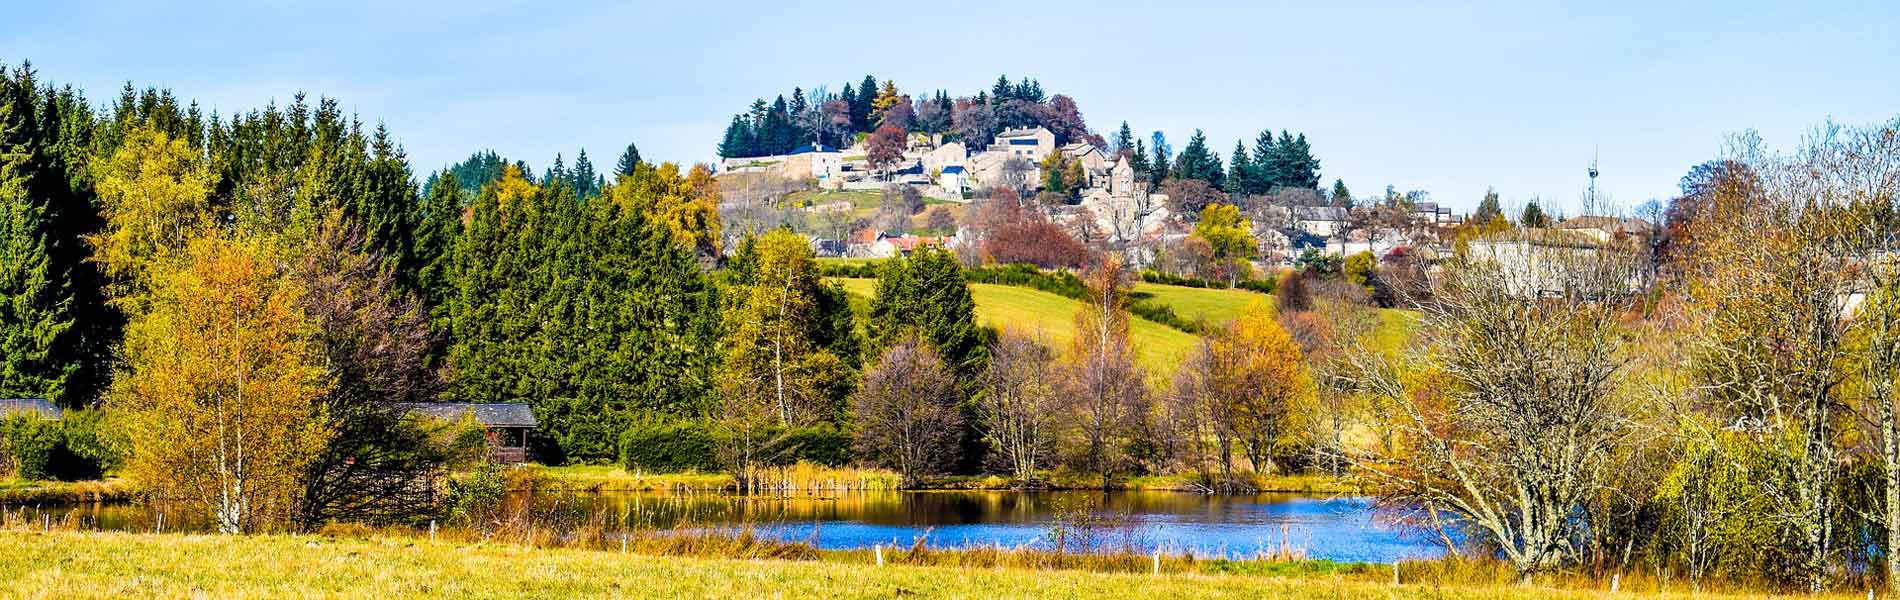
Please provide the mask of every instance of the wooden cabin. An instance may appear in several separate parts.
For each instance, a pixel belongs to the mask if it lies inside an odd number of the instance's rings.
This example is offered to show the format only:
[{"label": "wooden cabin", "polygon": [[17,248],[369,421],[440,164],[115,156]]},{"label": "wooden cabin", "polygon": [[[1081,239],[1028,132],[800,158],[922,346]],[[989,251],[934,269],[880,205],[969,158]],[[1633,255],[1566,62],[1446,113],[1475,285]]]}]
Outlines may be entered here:
[{"label": "wooden cabin", "polygon": [[458,421],[464,418],[470,418],[487,429],[487,439],[491,448],[491,458],[498,463],[508,464],[526,462],[528,458],[526,444],[529,431],[537,427],[537,422],[529,405],[524,403],[398,403],[398,407],[408,413],[451,421]]}]

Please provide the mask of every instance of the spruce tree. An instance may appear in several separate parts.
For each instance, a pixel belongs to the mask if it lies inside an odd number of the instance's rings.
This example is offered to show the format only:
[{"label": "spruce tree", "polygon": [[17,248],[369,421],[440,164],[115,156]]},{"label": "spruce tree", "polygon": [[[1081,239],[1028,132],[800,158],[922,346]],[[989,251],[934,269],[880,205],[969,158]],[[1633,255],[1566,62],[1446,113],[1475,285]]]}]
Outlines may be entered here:
[{"label": "spruce tree", "polygon": [[18,106],[0,105],[0,146],[0,397],[35,397],[62,399],[68,379],[78,368],[77,362],[61,362],[55,354],[56,344],[72,325],[69,291],[62,282],[53,280],[41,209],[27,194],[27,176],[35,147],[14,141],[29,130]]},{"label": "spruce tree", "polygon": [[960,264],[953,253],[940,248],[924,247],[906,259],[888,261],[880,275],[876,292],[871,304],[869,331],[875,346],[880,349],[887,347],[907,333],[916,333],[938,352],[958,375],[961,382],[973,385],[977,374],[987,365],[987,353],[983,331],[975,324],[974,303]]},{"label": "spruce tree", "polygon": [[1480,226],[1486,225],[1502,217],[1502,213],[1499,196],[1495,189],[1488,187],[1486,192],[1474,213],[1472,221]]},{"label": "spruce tree", "polygon": [[1542,228],[1548,226],[1549,222],[1549,218],[1539,205],[1538,201],[1533,198],[1524,208],[1522,212],[1519,224],[1524,227],[1529,228]]},{"label": "spruce tree", "polygon": [[1131,128],[1127,122],[1123,121],[1116,137],[1115,142],[1114,152],[1118,153],[1131,153],[1135,150],[1136,141],[1133,136]]},{"label": "spruce tree", "polygon": [[867,74],[858,86],[858,95],[855,103],[851,105],[851,114],[856,131],[865,132],[873,131],[877,125],[871,118],[873,105],[879,92],[876,78]]},{"label": "spruce tree", "polygon": [[578,199],[585,200],[598,196],[600,191],[598,187],[599,175],[595,170],[584,148],[578,154],[574,167],[570,173],[569,179]]},{"label": "spruce tree", "polygon": [[1236,197],[1258,193],[1253,184],[1252,174],[1254,170],[1248,159],[1245,147],[1240,141],[1236,141],[1227,173],[1228,177],[1224,191]]},{"label": "spruce tree", "polygon": [[416,276],[419,293],[438,331],[446,331],[446,303],[454,294],[452,274],[454,246],[461,234],[464,200],[464,193],[456,177],[445,171],[434,179],[435,185],[430,186],[419,207],[421,216],[414,233],[414,244],[416,259],[419,265]]},{"label": "spruce tree", "polygon": [[1270,130],[1263,130],[1258,135],[1255,141],[1252,155],[1254,171],[1252,177],[1262,193],[1271,193],[1274,188],[1281,185],[1282,175],[1278,169],[1279,163],[1277,150]]},{"label": "spruce tree", "polygon": [[635,143],[630,142],[617,161],[614,172],[618,177],[627,177],[632,176],[636,168],[643,161]]},{"label": "spruce tree", "polygon": [[1349,209],[1354,208],[1354,202],[1350,192],[1346,185],[1343,183],[1343,179],[1337,179],[1331,189],[1330,198],[1333,206]]}]

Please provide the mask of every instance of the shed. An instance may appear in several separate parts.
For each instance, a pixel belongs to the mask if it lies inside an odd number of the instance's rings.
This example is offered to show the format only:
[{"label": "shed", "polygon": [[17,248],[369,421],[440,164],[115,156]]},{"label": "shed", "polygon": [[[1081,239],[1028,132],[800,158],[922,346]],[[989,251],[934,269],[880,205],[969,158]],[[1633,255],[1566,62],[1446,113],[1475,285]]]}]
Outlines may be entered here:
[{"label": "shed", "polygon": [[19,415],[35,415],[48,420],[60,420],[63,416],[63,410],[49,400],[42,398],[15,398],[11,399],[0,399],[0,418],[7,418]]},{"label": "shed", "polygon": [[450,421],[457,421],[467,416],[487,429],[487,438],[491,448],[491,455],[497,463],[518,463],[527,461],[526,443],[528,431],[537,427],[538,423],[529,405],[524,403],[395,403],[396,407],[408,414],[418,415]]}]

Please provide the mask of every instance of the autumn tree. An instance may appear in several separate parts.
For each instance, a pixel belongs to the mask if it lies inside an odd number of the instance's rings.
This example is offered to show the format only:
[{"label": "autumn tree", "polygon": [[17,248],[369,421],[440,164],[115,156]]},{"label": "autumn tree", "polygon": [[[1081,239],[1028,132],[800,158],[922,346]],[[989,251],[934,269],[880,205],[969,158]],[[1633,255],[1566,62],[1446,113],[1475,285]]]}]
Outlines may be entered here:
[{"label": "autumn tree", "polygon": [[1195,226],[1193,237],[1204,240],[1212,253],[1210,271],[1201,275],[1209,279],[1225,279],[1230,287],[1242,278],[1251,276],[1251,267],[1249,261],[1257,251],[1258,243],[1252,234],[1253,227],[1250,221],[1242,217],[1238,206],[1226,204],[1209,204],[1200,211],[1200,219]]},{"label": "autumn tree", "polygon": [[1386,442],[1352,456],[1358,471],[1383,504],[1408,514],[1450,514],[1497,551],[1525,578],[1583,558],[1584,520],[1577,518],[1595,496],[1606,492],[1605,477],[1631,429],[1615,386],[1626,365],[1618,319],[1632,295],[1629,282],[1636,263],[1628,253],[1561,247],[1540,249],[1539,261],[1505,260],[1479,254],[1453,259],[1432,282],[1431,302],[1420,305],[1422,336],[1434,343],[1429,354],[1400,357],[1369,352],[1355,359],[1355,386],[1375,395]]},{"label": "autumn tree", "polygon": [[1117,255],[1106,255],[1084,275],[1088,290],[1087,303],[1078,308],[1075,318],[1077,333],[1065,358],[1063,392],[1069,400],[1068,416],[1074,428],[1069,455],[1076,466],[1101,477],[1104,488],[1111,486],[1114,475],[1126,466],[1131,442],[1146,412],[1148,396],[1142,372],[1135,364],[1129,337],[1129,316],[1125,304],[1130,275]]},{"label": "autumn tree", "polygon": [[214,214],[209,201],[213,179],[198,149],[155,128],[141,126],[132,128],[116,150],[97,165],[99,201],[108,227],[89,240],[96,249],[95,258],[109,275],[126,282],[136,278],[143,267],[153,264],[162,253],[181,247],[213,223]]},{"label": "autumn tree", "polygon": [[857,447],[862,455],[879,464],[898,471],[905,487],[917,487],[927,476],[942,472],[955,458],[962,426],[962,414],[956,380],[949,368],[921,338],[911,333],[900,338],[865,372],[862,386],[854,397],[853,405],[858,421]]},{"label": "autumn tree", "polygon": [[906,145],[906,134],[903,130],[887,125],[879,128],[871,134],[867,144],[867,161],[871,168],[887,172],[900,161]]},{"label": "autumn tree", "polygon": [[125,432],[132,442],[126,470],[159,498],[173,499],[191,511],[208,513],[222,533],[240,533],[276,527],[286,522],[297,508],[302,478],[329,438],[322,399],[329,389],[312,323],[300,307],[306,288],[283,272],[268,240],[235,239],[214,235],[188,241],[180,251],[151,265],[146,293],[140,296],[124,342],[125,371],[115,380],[110,403],[125,414]]},{"label": "autumn tree", "polygon": [[1011,329],[990,346],[991,361],[979,380],[978,411],[978,427],[995,456],[1005,463],[1014,479],[1022,485],[1034,485],[1040,469],[1052,453],[1057,431],[1058,384],[1055,357],[1039,339]]},{"label": "autumn tree", "polygon": [[1314,382],[1297,345],[1263,305],[1257,304],[1249,308],[1240,318],[1209,336],[1177,373],[1175,394],[1188,397],[1199,406],[1219,447],[1224,483],[1232,485],[1234,452],[1241,451],[1257,473],[1272,472],[1275,454],[1296,436],[1300,420],[1309,409],[1315,394]]}]

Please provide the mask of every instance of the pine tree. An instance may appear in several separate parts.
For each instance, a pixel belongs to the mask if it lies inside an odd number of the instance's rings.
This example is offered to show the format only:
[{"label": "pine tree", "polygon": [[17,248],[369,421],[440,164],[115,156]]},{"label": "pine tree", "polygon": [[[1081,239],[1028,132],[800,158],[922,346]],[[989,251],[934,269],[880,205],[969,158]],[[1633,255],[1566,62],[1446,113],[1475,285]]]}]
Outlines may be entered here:
[{"label": "pine tree", "polygon": [[871,304],[868,331],[876,348],[886,348],[908,333],[915,333],[940,354],[962,382],[974,386],[974,378],[986,366],[987,352],[982,331],[974,321],[974,303],[960,264],[949,250],[925,247],[905,259],[889,261],[880,274],[876,292]]},{"label": "pine tree", "polygon": [[1488,188],[1485,194],[1474,213],[1472,221],[1481,227],[1503,217],[1499,197],[1494,188]]},{"label": "pine tree", "polygon": [[619,177],[629,177],[634,173],[637,166],[641,164],[642,160],[636,145],[630,142],[617,161],[614,172]]},{"label": "pine tree", "polygon": [[1198,179],[1219,187],[1224,177],[1223,168],[1217,155],[1208,150],[1204,133],[1197,129],[1187,145],[1176,158],[1173,176],[1178,179]]},{"label": "pine tree", "polygon": [[1010,82],[1006,75],[1000,75],[990,90],[990,98],[993,103],[999,104],[1012,97],[1015,89]]},{"label": "pine tree", "polygon": [[28,195],[27,178],[38,150],[30,141],[31,125],[27,119],[30,108],[8,102],[0,103],[0,397],[36,397],[63,399],[67,382],[79,365],[75,362],[62,362],[56,354],[56,343],[73,325],[70,292],[62,282],[52,279],[42,210]]},{"label": "pine tree", "polygon": [[1343,179],[1337,179],[1331,189],[1330,198],[1333,206],[1344,208],[1351,210],[1354,206],[1354,201],[1348,188],[1343,182]]},{"label": "pine tree", "polygon": [[1159,187],[1164,180],[1169,176],[1172,162],[1171,149],[1166,140],[1164,133],[1158,130],[1151,133],[1151,138],[1153,154],[1149,176],[1149,189],[1152,190]]},{"label": "pine tree", "polygon": [[569,176],[571,184],[575,191],[576,197],[582,200],[590,199],[599,195],[600,191],[598,187],[599,175],[595,170],[584,148],[578,154],[574,167]]},{"label": "pine tree", "polygon": [[1258,135],[1255,141],[1252,157],[1255,173],[1251,176],[1262,193],[1271,193],[1273,189],[1282,185],[1282,174],[1279,170],[1279,156],[1270,130],[1263,130]]},{"label": "pine tree", "polygon": [[742,115],[734,115],[716,152],[723,158],[741,158],[753,156],[751,152],[751,141],[752,135],[749,125]]},{"label": "pine tree", "polygon": [[1240,196],[1261,193],[1254,186],[1252,176],[1254,169],[1247,156],[1245,146],[1237,140],[1230,158],[1229,174],[1224,191],[1236,197]]},{"label": "pine tree", "polygon": [[1131,128],[1127,122],[1123,121],[1115,139],[1113,151],[1118,154],[1131,153],[1135,151],[1136,143]]},{"label": "pine tree", "polygon": [[1548,226],[1549,222],[1549,218],[1539,205],[1538,200],[1532,199],[1523,209],[1519,223],[1522,226],[1528,228],[1540,228]]},{"label": "pine tree", "polygon": [[867,132],[873,131],[877,124],[871,117],[874,103],[878,94],[878,84],[876,78],[867,74],[859,84],[857,101],[851,105],[851,114],[856,131]]}]

